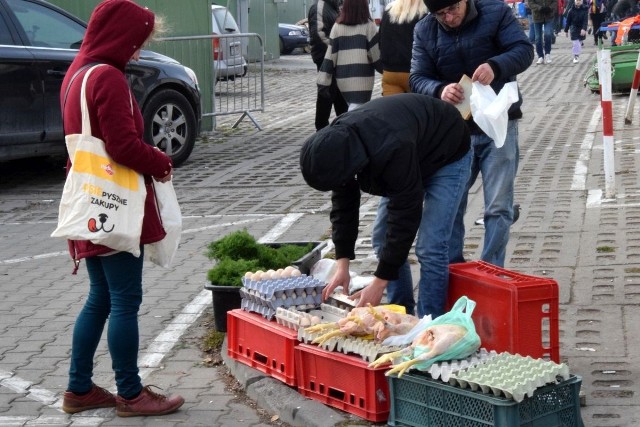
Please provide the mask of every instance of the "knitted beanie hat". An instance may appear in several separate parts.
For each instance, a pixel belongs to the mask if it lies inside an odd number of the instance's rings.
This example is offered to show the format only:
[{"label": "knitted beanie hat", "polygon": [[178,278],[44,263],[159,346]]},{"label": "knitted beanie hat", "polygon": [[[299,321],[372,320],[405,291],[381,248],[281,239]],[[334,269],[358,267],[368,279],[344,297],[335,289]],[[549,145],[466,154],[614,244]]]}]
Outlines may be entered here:
[{"label": "knitted beanie hat", "polygon": [[460,0],[423,0],[426,5],[428,9],[431,13],[434,13],[447,7],[456,4]]}]

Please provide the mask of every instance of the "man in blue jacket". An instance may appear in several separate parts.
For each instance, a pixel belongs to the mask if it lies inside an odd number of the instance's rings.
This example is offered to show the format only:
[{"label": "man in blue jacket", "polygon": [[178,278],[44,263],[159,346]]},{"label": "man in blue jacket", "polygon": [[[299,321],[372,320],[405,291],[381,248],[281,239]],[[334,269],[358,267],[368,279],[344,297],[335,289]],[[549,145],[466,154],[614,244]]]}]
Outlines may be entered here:
[{"label": "man in blue jacket", "polygon": [[[512,11],[504,2],[489,0],[424,0],[431,13],[419,22],[415,28],[410,83],[413,92],[426,94],[452,104],[458,104],[472,94],[466,93],[458,82],[465,73],[474,81],[484,85],[491,85],[497,94],[507,82],[516,81],[516,76],[524,71],[531,65],[534,58],[533,46],[516,20]],[[517,120],[522,117],[521,107],[522,95],[510,108],[507,134],[505,144],[500,149],[471,119],[466,121],[471,133],[473,156],[471,176],[467,188],[472,186],[480,171],[482,175],[485,209],[484,216],[485,236],[481,259],[498,266],[504,266],[509,231],[514,219],[514,182],[518,166],[519,156]],[[454,234],[450,247],[452,262],[463,262],[464,231],[463,210],[461,210],[454,226]],[[461,205],[466,209],[467,199],[466,194]]]},{"label": "man in blue jacket", "polygon": [[321,191],[332,191],[330,217],[338,269],[323,291],[323,299],[327,298],[337,286],[342,286],[346,293],[350,282],[349,263],[355,256],[355,245],[358,235],[361,192],[382,196],[386,202],[380,204],[373,233],[379,236],[378,263],[372,283],[351,298],[359,299],[357,306],[379,305],[386,287],[388,302],[405,306],[408,313],[413,314],[415,305],[412,276],[407,257],[417,234],[416,252],[420,265],[420,279],[417,309],[418,316],[431,314],[434,318],[443,314],[448,289],[449,243],[455,218],[466,190],[471,160],[469,132],[461,116],[453,106],[431,97],[419,94],[405,93],[374,99],[341,116],[306,140],[301,150],[300,165],[304,179],[312,187]]}]

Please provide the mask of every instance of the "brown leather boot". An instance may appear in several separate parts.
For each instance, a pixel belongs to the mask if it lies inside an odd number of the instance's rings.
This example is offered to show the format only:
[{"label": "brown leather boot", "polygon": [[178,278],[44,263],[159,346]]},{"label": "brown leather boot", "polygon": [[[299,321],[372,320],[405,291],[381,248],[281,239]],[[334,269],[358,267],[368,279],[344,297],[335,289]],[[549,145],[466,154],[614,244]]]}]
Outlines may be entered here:
[{"label": "brown leather boot", "polygon": [[131,399],[125,399],[120,396],[116,396],[116,415],[123,417],[157,415],[166,415],[174,412],[182,406],[184,402],[184,398],[178,395],[173,395],[167,396],[151,391],[150,386],[145,386],[138,397]]},{"label": "brown leather boot", "polygon": [[87,394],[79,395],[69,391],[65,391],[62,406],[63,411],[70,414],[92,409],[115,407],[116,405],[116,399],[114,395],[105,389],[93,384],[91,389]]}]

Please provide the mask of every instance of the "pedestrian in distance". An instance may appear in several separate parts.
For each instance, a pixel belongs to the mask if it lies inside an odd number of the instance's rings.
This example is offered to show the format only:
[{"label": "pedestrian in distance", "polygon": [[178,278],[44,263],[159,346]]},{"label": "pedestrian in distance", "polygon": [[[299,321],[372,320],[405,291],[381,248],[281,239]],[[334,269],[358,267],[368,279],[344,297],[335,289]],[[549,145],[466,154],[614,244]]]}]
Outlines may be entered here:
[{"label": "pedestrian in distance", "polygon": [[422,0],[393,0],[384,10],[379,30],[379,43],[383,72],[381,84],[383,96],[410,92],[409,77],[413,39],[413,32],[415,25],[427,12],[426,6]]},{"label": "pedestrian in distance", "polygon": [[528,0],[524,0],[525,6],[525,14],[527,19],[528,25],[528,37],[531,43],[535,45],[535,28],[533,22],[533,18],[531,10],[528,4]]},{"label": "pedestrian in distance", "polygon": [[529,6],[532,11],[532,17],[535,29],[536,45],[536,51],[538,58],[536,62],[537,65],[544,64],[552,64],[551,52],[552,40],[554,35],[555,17],[557,13],[558,4],[557,0],[529,0]]},{"label": "pedestrian in distance", "polygon": [[[311,55],[313,61],[319,71],[329,44],[331,30],[339,13],[339,4],[338,0],[316,0],[310,8],[308,14],[308,20],[310,37]],[[315,122],[315,128],[318,130],[329,125],[329,120],[333,107],[336,117],[347,111],[348,106],[338,88],[334,77],[331,82],[328,93],[323,93],[324,97],[318,92],[316,101]]]},{"label": "pedestrian in distance", "polygon": [[435,317],[443,313],[448,289],[449,243],[455,218],[466,190],[471,160],[469,131],[455,107],[432,97],[409,92],[374,99],[339,117],[328,127],[314,134],[304,142],[300,157],[301,172],[307,184],[319,191],[332,191],[332,204],[330,216],[337,269],[321,294],[325,301],[339,285],[348,293],[350,280],[349,263],[355,256],[354,249],[358,235],[361,192],[384,197],[388,203],[380,204],[373,232],[379,244],[377,251],[378,262],[372,283],[350,297],[358,300],[357,306],[380,305],[387,284],[395,281],[396,287],[386,295],[389,303],[403,305],[411,315],[415,309],[413,283],[407,258],[417,234],[416,250],[421,272],[417,311],[419,316],[430,314]]},{"label": "pedestrian in distance", "polygon": [[579,57],[581,52],[582,42],[586,37],[589,17],[588,7],[582,3],[582,0],[575,0],[573,7],[568,11],[564,30],[566,35],[571,37],[572,43],[572,50],[573,58],[572,62],[575,64],[579,62]]},{"label": "pedestrian in distance", "polygon": [[[470,94],[465,92],[459,82],[464,75],[470,76],[472,81],[491,86],[497,94],[507,82],[516,81],[516,77],[530,66],[534,57],[533,46],[515,18],[510,7],[503,2],[493,2],[478,0],[425,0],[431,13],[415,25],[413,55],[410,77],[410,84],[413,92],[426,94],[455,105],[463,102]],[[482,173],[484,204],[484,244],[480,259],[503,268],[510,228],[514,221],[514,183],[518,167],[519,156],[518,137],[518,119],[522,118],[522,97],[519,93],[519,100],[509,107],[506,139],[502,147],[497,148],[495,142],[483,132],[471,118],[465,122],[470,129],[473,155],[471,175],[467,185],[467,190],[473,185],[479,173]],[[453,229],[453,236],[449,246],[451,262],[464,262],[463,249],[465,231],[463,217],[467,204],[466,192]]]},{"label": "pedestrian in distance", "polygon": [[591,21],[592,25],[592,32],[594,39],[594,44],[597,46],[599,42],[606,38],[606,32],[600,31],[600,29],[605,19],[607,10],[605,0],[591,0],[589,5],[587,6],[588,12],[588,17]]},{"label": "pedestrian in distance", "polygon": [[341,93],[348,105],[349,110],[354,109],[371,99],[376,71],[382,73],[377,27],[371,18],[367,0],[344,0],[340,13],[330,33],[330,44],[325,55],[317,80],[320,96],[329,96],[331,83],[334,78]]},{"label": "pedestrian in distance", "polygon": [[[81,134],[82,118],[80,102],[83,77],[90,64],[97,63],[106,64],[94,69],[87,82],[86,96],[92,135],[104,142],[107,153],[114,161],[143,175],[146,189],[146,197],[140,242],[141,256],[84,241],[69,241],[69,249],[75,264],[75,274],[81,259],[85,259],[89,280],[89,291],[85,303],[76,320],[73,332],[68,386],[63,398],[62,409],[69,414],[91,409],[115,407],[117,415],[122,417],[166,414],[176,411],[185,401],[178,395],[166,396],[152,391],[149,386],[143,387],[137,366],[139,343],[138,312],[142,299],[143,245],[162,240],[165,236],[155,199],[153,181],[166,182],[171,179],[172,167],[171,158],[143,140],[143,122],[140,109],[130,91],[125,74],[125,67],[130,60],[138,61],[141,47],[161,25],[160,20],[151,11],[128,0],[103,0],[95,9],[90,18],[82,45],[66,74],[61,87],[64,135]],[[117,395],[93,383],[94,355],[108,320],[107,341],[116,383]]]}]

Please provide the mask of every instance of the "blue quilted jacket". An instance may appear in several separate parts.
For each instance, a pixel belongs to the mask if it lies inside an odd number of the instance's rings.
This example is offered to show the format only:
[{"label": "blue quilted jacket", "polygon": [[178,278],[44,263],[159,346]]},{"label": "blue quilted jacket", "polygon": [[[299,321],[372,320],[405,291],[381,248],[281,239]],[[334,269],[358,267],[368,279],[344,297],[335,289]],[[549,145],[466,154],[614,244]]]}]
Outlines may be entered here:
[{"label": "blue quilted jacket", "polygon": [[[512,11],[502,0],[468,0],[468,12],[462,24],[456,29],[447,28],[436,20],[434,15],[430,14],[417,23],[415,27],[410,76],[410,85],[413,92],[425,94],[438,98],[446,85],[459,81],[464,73],[471,77],[478,66],[485,62],[490,64],[496,77],[491,85],[497,94],[505,84],[516,80],[516,75],[526,70],[531,64],[534,58],[533,46],[517,21]],[[515,119],[522,117],[521,107],[522,99],[520,93],[519,100],[509,108],[509,119]]]}]

